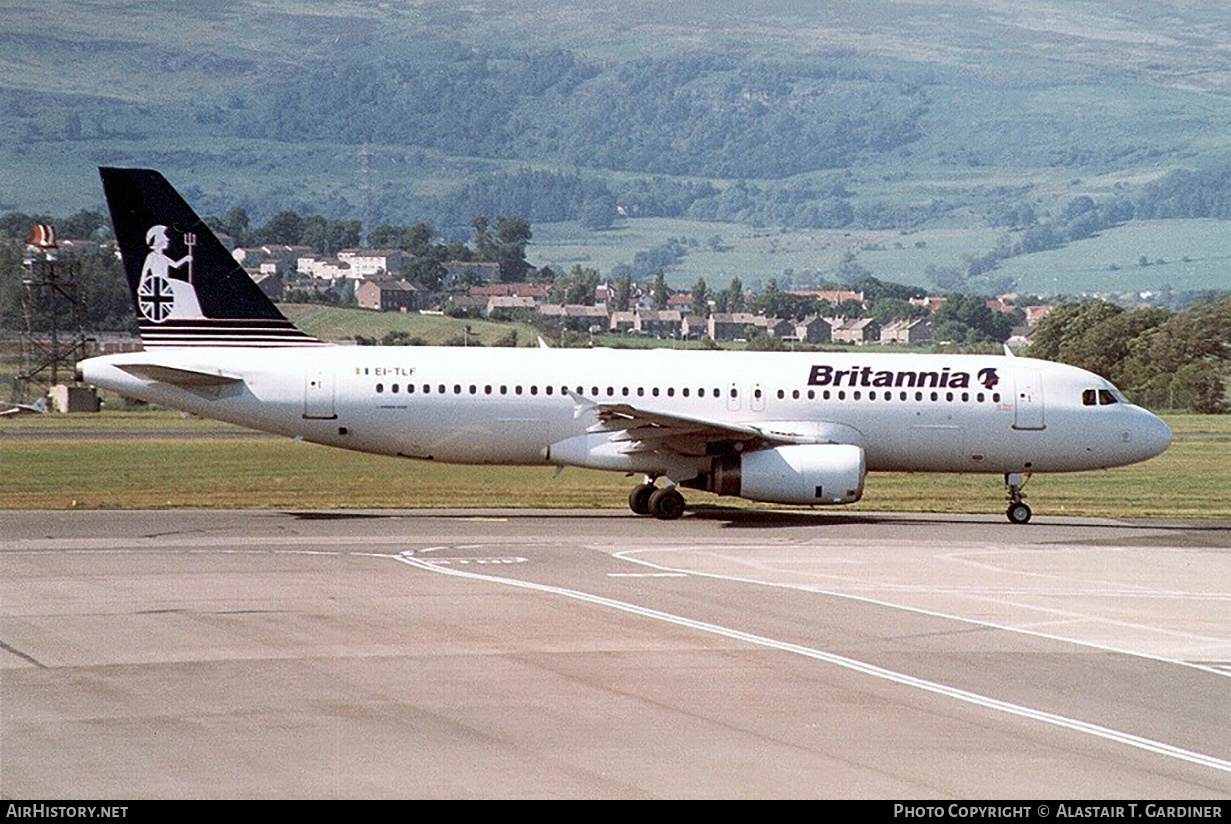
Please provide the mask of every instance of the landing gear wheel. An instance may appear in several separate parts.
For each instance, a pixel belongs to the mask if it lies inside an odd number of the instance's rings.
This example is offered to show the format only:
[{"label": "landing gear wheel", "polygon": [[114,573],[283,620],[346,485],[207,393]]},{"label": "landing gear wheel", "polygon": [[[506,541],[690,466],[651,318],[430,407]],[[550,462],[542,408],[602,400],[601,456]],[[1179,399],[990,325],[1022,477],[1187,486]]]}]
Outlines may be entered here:
[{"label": "landing gear wheel", "polygon": [[1026,496],[1022,489],[1030,477],[1030,473],[1007,473],[1004,477],[1009,505],[1006,511],[1006,516],[1011,523],[1021,525],[1029,522],[1032,515],[1030,507],[1023,502]]},{"label": "landing gear wheel", "polygon": [[685,508],[685,501],[682,495],[673,487],[667,487],[655,491],[649,498],[650,514],[661,520],[673,520],[681,517]]},{"label": "landing gear wheel", "polygon": [[1016,524],[1025,524],[1029,522],[1032,516],[1032,512],[1029,506],[1023,503],[1012,503],[1007,509],[1006,514],[1010,522]]},{"label": "landing gear wheel", "polygon": [[634,488],[629,495],[629,504],[631,511],[638,515],[651,515],[650,499],[658,489],[653,483],[644,483]]}]

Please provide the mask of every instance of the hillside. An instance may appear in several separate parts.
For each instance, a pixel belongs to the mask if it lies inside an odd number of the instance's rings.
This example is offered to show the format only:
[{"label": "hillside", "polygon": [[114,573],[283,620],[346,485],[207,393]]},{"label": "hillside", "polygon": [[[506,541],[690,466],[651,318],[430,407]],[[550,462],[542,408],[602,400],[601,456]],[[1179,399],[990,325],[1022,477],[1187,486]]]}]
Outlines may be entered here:
[{"label": "hillside", "polygon": [[[430,223],[449,236],[464,236],[474,214],[516,213],[544,227],[540,258],[623,262],[645,248],[632,239],[661,232],[642,220],[671,221],[675,235],[704,241],[721,234],[730,253],[689,255],[672,273],[674,283],[739,274],[747,281],[806,270],[829,275],[854,250],[877,275],[926,284],[925,271],[988,253],[1002,232],[997,216],[1027,208],[1041,220],[1061,213],[1074,198],[1128,198],[1172,169],[1218,167],[1231,159],[1231,75],[1225,69],[1226,6],[1214,0],[1169,0],[1148,4],[965,0],[850,0],[841,4],[699,2],[597,4],[563,0],[455,4],[442,1],[312,4],[289,0],[182,3],[157,9],[113,0],[83,3],[6,3],[0,13],[0,209],[59,214],[102,207],[95,165],[151,165],[162,169],[205,214],[243,204],[258,222],[285,208],[337,218]],[[1196,288],[1227,288],[1220,266],[1185,278]],[[862,255],[868,245],[886,247],[884,255]]]}]

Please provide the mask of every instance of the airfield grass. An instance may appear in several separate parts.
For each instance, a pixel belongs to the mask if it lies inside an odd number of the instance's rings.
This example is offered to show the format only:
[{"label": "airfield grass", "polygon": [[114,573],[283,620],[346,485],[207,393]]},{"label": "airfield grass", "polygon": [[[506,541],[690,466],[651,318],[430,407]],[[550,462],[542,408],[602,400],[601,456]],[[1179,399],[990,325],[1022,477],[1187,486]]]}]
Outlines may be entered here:
[{"label": "airfield grass", "polygon": [[505,337],[511,331],[516,331],[519,345],[532,345],[539,334],[533,327],[525,324],[472,319],[457,319],[442,315],[425,315],[414,312],[386,312],[311,304],[280,304],[280,308],[292,323],[309,334],[329,340],[353,339],[357,335],[380,338],[390,332],[402,332],[414,338],[420,338],[428,345],[442,345],[461,337],[465,328],[469,327],[470,342],[474,345],[489,345]]},{"label": "airfield grass", "polygon": [[[43,436],[33,440],[0,439],[0,509],[143,508],[301,509],[462,508],[625,508],[627,494],[636,481],[618,474],[568,468],[555,478],[552,468],[455,466],[370,456],[277,438],[228,439],[216,436],[221,424],[184,419],[167,413],[130,414],[126,425],[195,431],[194,437],[123,439],[111,438],[119,412],[110,416],[48,416],[0,423],[0,434],[20,429],[39,430]],[[1146,463],[1106,471],[1034,477],[1027,488],[1036,515],[1231,519],[1231,416],[1180,415],[1167,418],[1178,436],[1169,451]],[[862,503],[829,511],[880,510],[915,512],[1001,513],[1005,506],[1001,481],[995,476],[877,473],[869,475]],[[688,490],[690,505],[761,506]],[[54,422],[67,430],[63,438],[55,435]]]}]

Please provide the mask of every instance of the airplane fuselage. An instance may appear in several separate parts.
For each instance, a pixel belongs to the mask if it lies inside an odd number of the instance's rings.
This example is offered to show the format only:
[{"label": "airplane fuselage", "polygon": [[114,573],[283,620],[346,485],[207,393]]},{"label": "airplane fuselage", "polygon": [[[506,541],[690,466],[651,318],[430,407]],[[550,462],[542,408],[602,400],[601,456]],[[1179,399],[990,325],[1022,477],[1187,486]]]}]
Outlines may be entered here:
[{"label": "airplane fuselage", "polygon": [[257,286],[193,209],[156,169],[99,169],[146,352],[92,358],[79,364],[80,379],[128,396],[277,434],[358,451],[451,463],[575,466],[646,475],[628,497],[633,513],[676,519],[686,510],[680,486],[771,503],[812,505],[853,503],[862,497],[867,471],[1003,473],[1012,522],[1025,524],[1032,516],[1021,489],[1029,474],[1104,468],[1141,461],[1166,449],[1171,433],[1159,419],[1130,403],[1104,379],[1068,366],[1006,356],[909,355],[880,353],[771,353],[663,350],[367,347],[329,345],[295,327]]},{"label": "airplane fuselage", "polygon": [[[303,349],[206,347],[156,350],[90,359],[81,365],[85,381],[132,397],[261,430],[357,451],[455,463],[573,465],[654,474],[684,480],[691,471],[704,472],[713,457],[703,449],[664,459],[660,454],[607,448],[610,433],[595,428],[594,406],[626,404],[651,413],[751,427],[802,444],[852,444],[865,450],[867,471],[1017,473],[1083,471],[1145,460],[1165,448],[1171,435],[1159,418],[1127,402],[1106,380],[1074,367],[1025,358],[867,353],[772,353],[653,350],[321,346]],[[227,376],[225,384],[194,386],[154,379],[141,363]]]}]

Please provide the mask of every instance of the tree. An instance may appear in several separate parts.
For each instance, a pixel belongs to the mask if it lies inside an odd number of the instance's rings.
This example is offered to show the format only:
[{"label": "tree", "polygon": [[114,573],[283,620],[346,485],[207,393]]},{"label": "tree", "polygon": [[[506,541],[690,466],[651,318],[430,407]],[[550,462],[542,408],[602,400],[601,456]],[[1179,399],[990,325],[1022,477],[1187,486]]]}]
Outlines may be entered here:
[{"label": "tree", "polygon": [[578,217],[581,226],[590,230],[606,229],[612,226],[617,213],[617,203],[615,197],[609,192],[604,191],[589,198],[583,202]]},{"label": "tree", "polygon": [[[818,311],[818,304],[814,298],[804,295],[798,295],[782,291],[778,288],[777,279],[771,278],[766,285],[765,291],[754,299],[752,303],[753,309],[770,317],[787,318],[803,318]],[[733,313],[739,309],[731,309]]]},{"label": "tree", "polygon": [[246,209],[241,206],[236,206],[226,212],[221,223],[223,232],[231,236],[240,245],[245,245],[249,238],[250,218]]},{"label": "tree", "polygon": [[428,255],[431,251],[431,242],[438,234],[433,228],[424,223],[420,222],[404,229],[400,234],[397,241],[397,247],[420,257]]},{"label": "tree", "polygon": [[727,311],[732,313],[744,311],[745,306],[745,300],[744,289],[741,280],[737,277],[733,277],[726,291],[727,296],[726,301]]},{"label": "tree", "polygon": [[[992,341],[1005,342],[1011,334],[1013,326],[1020,320],[1020,315],[1007,314],[987,307],[987,298],[956,293],[948,295],[945,304],[933,314],[933,319],[938,337],[972,343]],[[966,330],[960,335],[958,330]]]},{"label": "tree", "polygon": [[495,244],[490,236],[487,218],[479,216],[473,219],[472,224],[474,231],[474,246],[480,260],[491,262],[497,260]]},{"label": "tree", "polygon": [[1126,311],[1094,300],[1060,305],[1041,323],[1029,354],[1073,364],[1109,378],[1140,403],[1163,408],[1185,408],[1201,412],[1224,411],[1224,366],[1231,357],[1231,298],[1214,303],[1195,306],[1176,315],[1154,308]]},{"label": "tree", "polygon": [[1134,341],[1146,332],[1166,322],[1169,316],[1167,311],[1155,307],[1129,311],[1125,311],[1067,335],[1059,347],[1058,359],[1107,378],[1118,385],[1131,386],[1134,382],[1134,377],[1124,371]]},{"label": "tree", "polygon": [[578,265],[574,265],[568,276],[562,279],[558,285],[561,298],[565,303],[577,305],[594,305],[596,296],[596,292],[600,277],[598,270],[591,268],[583,269]]},{"label": "tree", "polygon": [[1168,406],[1172,408],[1189,408],[1196,412],[1206,414],[1215,414],[1225,411],[1223,400],[1224,390],[1224,380],[1218,364],[1209,360],[1202,360],[1186,364],[1176,371],[1170,382]]},{"label": "tree", "polygon": [[273,216],[258,233],[259,239],[266,243],[296,245],[301,243],[304,229],[303,220],[295,211],[285,210]]},{"label": "tree", "polygon": [[496,233],[499,243],[507,245],[519,245],[524,248],[532,238],[531,224],[523,218],[510,216],[501,216],[497,218]]},{"label": "tree", "polygon": [[1082,334],[1096,325],[1121,313],[1122,309],[1104,301],[1087,300],[1078,302],[1062,304],[1057,307],[1040,322],[1034,335],[1028,354],[1032,357],[1048,360],[1059,360],[1061,347],[1066,338]]},{"label": "tree", "polygon": [[81,210],[66,218],[54,223],[60,237],[73,239],[94,237],[99,230],[109,225],[108,220],[101,212],[90,210]]},{"label": "tree", "polygon": [[669,304],[669,291],[666,283],[664,270],[659,269],[655,277],[651,291],[651,304],[653,309],[658,310],[666,310]]},{"label": "tree", "polygon": [[499,264],[500,278],[501,282],[519,282],[524,280],[530,266],[525,259],[525,249],[532,235],[529,222],[518,217],[502,216],[497,219],[494,238],[486,218],[476,217],[473,222],[475,233],[475,246],[480,260],[495,262]]},{"label": "tree", "polygon": [[709,293],[704,278],[699,278],[692,288],[691,295],[691,314],[703,317],[708,316],[709,310]]},{"label": "tree", "polygon": [[616,289],[614,299],[614,309],[617,311],[628,311],[630,307],[632,290],[631,277],[625,275],[616,279]]}]

